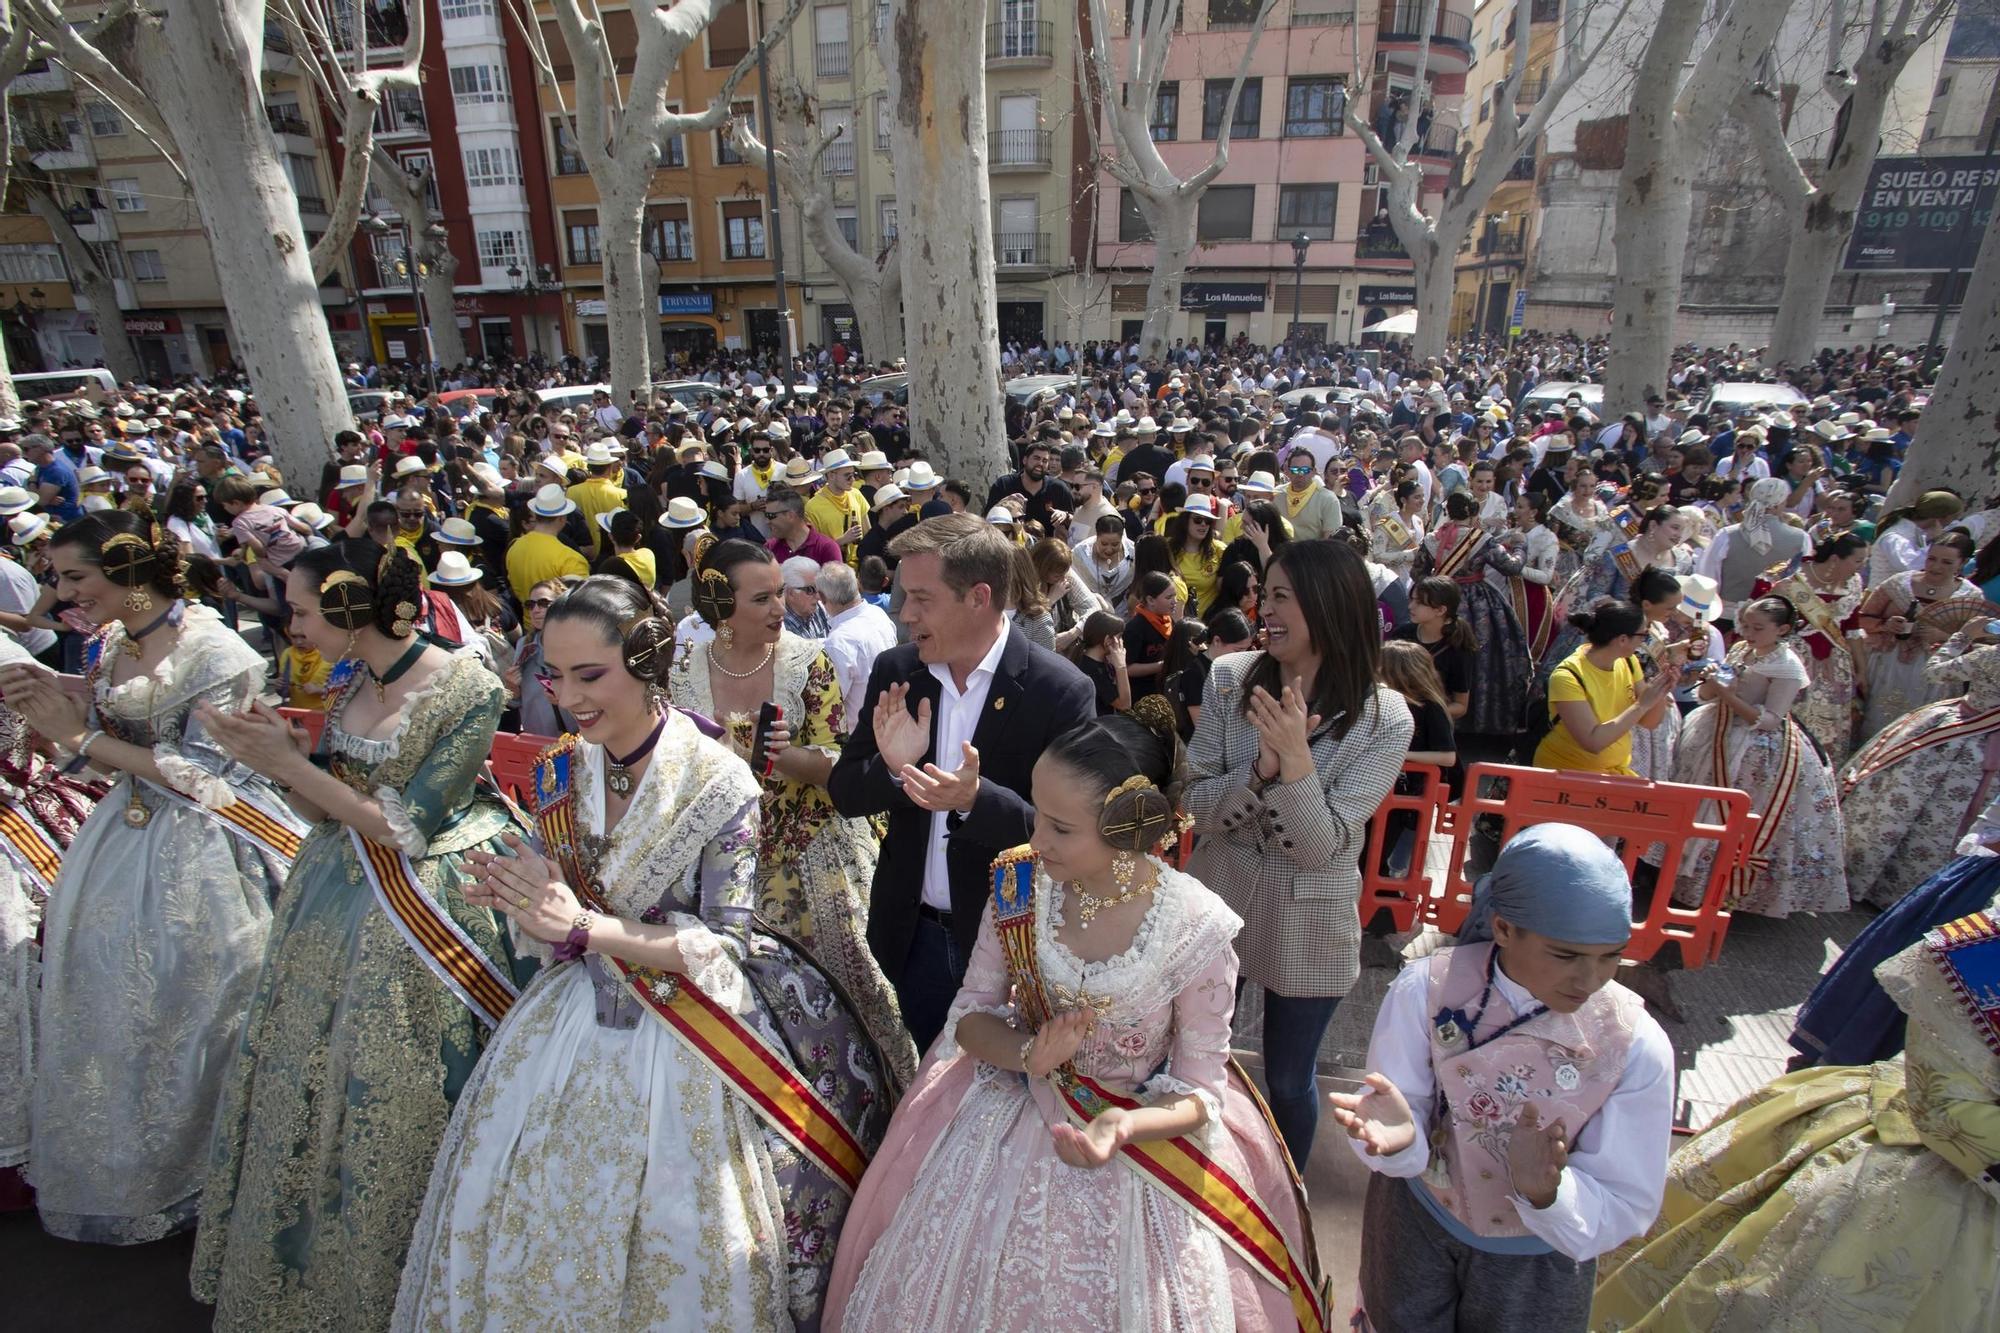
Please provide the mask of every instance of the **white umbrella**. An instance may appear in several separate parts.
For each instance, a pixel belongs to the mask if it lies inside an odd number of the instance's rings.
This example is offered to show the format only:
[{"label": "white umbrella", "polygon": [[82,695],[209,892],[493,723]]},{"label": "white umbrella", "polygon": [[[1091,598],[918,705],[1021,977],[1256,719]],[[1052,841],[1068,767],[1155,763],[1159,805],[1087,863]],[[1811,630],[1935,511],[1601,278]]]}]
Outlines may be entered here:
[{"label": "white umbrella", "polygon": [[1411,335],[1417,330],[1418,315],[1414,309],[1365,327],[1361,330],[1364,334]]}]

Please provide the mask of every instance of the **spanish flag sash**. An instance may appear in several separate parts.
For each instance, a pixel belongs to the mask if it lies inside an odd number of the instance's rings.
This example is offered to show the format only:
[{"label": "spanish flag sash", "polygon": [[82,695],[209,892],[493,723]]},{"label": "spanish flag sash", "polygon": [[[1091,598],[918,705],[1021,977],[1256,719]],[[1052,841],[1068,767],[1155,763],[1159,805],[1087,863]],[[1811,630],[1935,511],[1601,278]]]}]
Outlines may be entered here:
[{"label": "spanish flag sash", "polygon": [[1866,779],[1932,746],[2000,730],[2000,708],[1984,710],[1945,725],[1920,731],[1927,708],[1912,711],[1886,728],[1857,755],[1842,778],[1840,793],[1843,801]]},{"label": "spanish flag sash", "polygon": [[[1324,1333],[1327,1293],[1313,1254],[1297,1257],[1253,1190],[1185,1137],[1123,1145],[1119,1159],[1175,1202],[1248,1262],[1260,1276],[1288,1294],[1302,1333]],[[1041,977],[1035,942],[1034,854],[1022,846],[1004,854],[994,862],[992,891],[996,929],[1008,966],[1017,1009],[1028,1028],[1038,1029],[1055,1014]],[[1065,1064],[1050,1080],[1068,1115],[1082,1128],[1109,1106],[1136,1109],[1141,1104]],[[1250,1081],[1235,1069],[1246,1089]]]},{"label": "spanish flag sash", "polygon": [[24,816],[10,804],[0,804],[0,850],[40,891],[44,898],[50,893],[60,870],[63,848],[35,821]]},{"label": "spanish flag sash", "polygon": [[[742,1095],[755,1113],[851,1195],[868,1164],[869,1154],[851,1130],[778,1049],[754,1029],[702,991],[686,976],[634,965],[606,956],[640,1004]],[[572,767],[576,738],[566,737],[542,753],[535,766],[536,824],[546,846],[582,902],[596,912],[612,915],[584,861],[577,830]]]},{"label": "spanish flag sash", "polygon": [[[166,786],[128,775],[133,784],[142,782],[157,795],[198,812],[222,824],[227,830],[275,859],[287,873],[303,843],[302,823],[291,809],[266,805],[239,792],[237,800],[220,809],[212,809]],[[132,820],[128,810],[128,822],[143,825],[144,819]]]},{"label": "spanish flag sash", "polygon": [[507,972],[480,949],[436,899],[426,892],[407,853],[368,839],[351,828],[349,832],[361,866],[380,907],[420,960],[488,1029],[497,1028],[520,993]]},{"label": "spanish flag sash", "polygon": [[1459,578],[1490,541],[1489,535],[1475,524],[1468,524],[1465,534],[1453,547],[1438,560],[1434,573],[1446,577]]},{"label": "spanish flag sash", "polygon": [[[1787,716],[1780,734],[1782,749],[1778,769],[1765,800],[1756,808],[1757,822],[1752,832],[1744,864],[1731,871],[1724,899],[1724,907],[1732,907],[1748,893],[1758,875],[1770,869],[1770,850],[1797,787],[1803,756],[1803,743],[1797,723]],[[1736,723],[1725,711],[1718,713],[1712,750],[1712,785],[1725,788],[1733,786],[1728,770],[1727,744],[1729,732]]]}]

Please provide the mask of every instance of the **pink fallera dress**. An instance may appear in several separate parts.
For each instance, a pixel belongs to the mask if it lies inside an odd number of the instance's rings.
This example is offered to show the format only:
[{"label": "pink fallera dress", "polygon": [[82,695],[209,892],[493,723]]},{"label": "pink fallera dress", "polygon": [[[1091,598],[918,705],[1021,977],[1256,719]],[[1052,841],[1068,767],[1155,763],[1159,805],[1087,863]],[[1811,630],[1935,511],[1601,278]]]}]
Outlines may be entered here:
[{"label": "pink fallera dress", "polygon": [[[956,1046],[956,1022],[970,1012],[1012,1017],[1009,975],[989,903],[962,990],[857,1193],[834,1264],[824,1327],[861,1333],[977,1328],[984,1333],[1090,1327],[1132,1331],[1297,1328],[1290,1298],[1122,1157],[1094,1170],[1071,1167],[1056,1157],[1050,1131],[1065,1115],[1049,1083],[985,1065]],[[1237,968],[1231,943],[1242,922],[1217,896],[1192,878],[1156,862],[1159,878],[1152,904],[1126,952],[1101,962],[1084,962],[1056,939],[1066,905],[1065,889],[1037,871],[1034,935],[1045,987],[1058,1011],[1089,1006],[1100,1018],[1075,1059],[1077,1070],[1144,1103],[1192,1094],[1207,1104],[1209,1121],[1192,1139],[1237,1179],[1249,1184],[1303,1268],[1312,1238],[1296,1201],[1284,1151],[1228,1055]]]}]

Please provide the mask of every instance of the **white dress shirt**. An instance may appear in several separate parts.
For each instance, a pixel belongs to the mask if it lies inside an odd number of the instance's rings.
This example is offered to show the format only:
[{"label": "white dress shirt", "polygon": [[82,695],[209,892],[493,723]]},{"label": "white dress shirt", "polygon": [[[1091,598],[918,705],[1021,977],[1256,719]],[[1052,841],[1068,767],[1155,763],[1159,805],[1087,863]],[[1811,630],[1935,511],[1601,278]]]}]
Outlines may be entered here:
[{"label": "white dress shirt", "polygon": [[[1592,1259],[1645,1232],[1660,1211],[1671,1144],[1674,1082],[1672,1045],[1653,1017],[1641,1012],[1620,1081],[1597,1113],[1580,1127],[1571,1126],[1569,1158],[1551,1206],[1541,1210],[1517,1195],[1512,1197],[1523,1227],[1577,1263]],[[1428,1011],[1428,966],[1406,965],[1389,989],[1375,1022],[1366,1068],[1384,1075],[1401,1091],[1418,1128],[1410,1146],[1396,1154],[1369,1158],[1362,1143],[1349,1139],[1350,1146],[1370,1169],[1395,1177],[1419,1177],[1429,1164],[1428,1127],[1436,1088],[1431,1059],[1432,1016]],[[1517,1014],[1537,1004],[1533,996],[1496,966],[1494,980],[1496,993]]]},{"label": "white dress shirt", "polygon": [[[1009,627],[1004,623],[978,665],[968,675],[963,693],[956,687],[949,665],[934,662],[928,668],[940,685],[940,696],[933,709],[934,762],[941,771],[956,772],[963,760],[962,745],[971,741],[988,696],[992,679],[1008,639]],[[923,902],[941,912],[949,912],[952,907],[946,849],[949,836],[948,812],[933,812],[930,827],[931,840],[926,857],[922,893]]]},{"label": "white dress shirt", "polygon": [[[26,569],[13,559],[0,556],[0,609],[20,614],[30,612],[40,598],[42,587]],[[11,633],[11,637],[31,655],[38,655],[50,649],[56,642],[56,634],[48,629],[35,628]]]},{"label": "white dress shirt", "polygon": [[886,612],[864,599],[828,619],[828,631],[821,645],[834,668],[842,699],[843,732],[850,731],[859,715],[868,680],[877,655],[897,645],[897,628]]}]

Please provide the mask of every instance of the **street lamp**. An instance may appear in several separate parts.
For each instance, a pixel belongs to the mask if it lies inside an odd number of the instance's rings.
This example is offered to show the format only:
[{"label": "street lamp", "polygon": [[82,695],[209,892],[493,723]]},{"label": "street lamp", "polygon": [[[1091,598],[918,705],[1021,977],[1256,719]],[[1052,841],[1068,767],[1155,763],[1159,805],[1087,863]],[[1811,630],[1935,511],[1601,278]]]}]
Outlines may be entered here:
[{"label": "street lamp", "polygon": [[1303,271],[1312,237],[1302,230],[1292,238],[1290,243],[1294,254],[1295,283],[1294,288],[1294,313],[1292,333],[1287,342],[1298,337],[1298,330],[1302,320],[1302,289]]},{"label": "street lamp", "polygon": [[[391,267],[398,278],[407,277],[421,337],[429,392],[436,393],[436,370],[432,342],[430,315],[422,298],[421,279],[429,273],[428,266],[415,256],[416,233],[407,219],[399,223],[404,242],[404,255]],[[374,237],[385,235],[396,225],[369,211],[356,225]],[[449,234],[440,220],[434,219],[422,230],[421,236],[435,247],[445,244]]]}]

